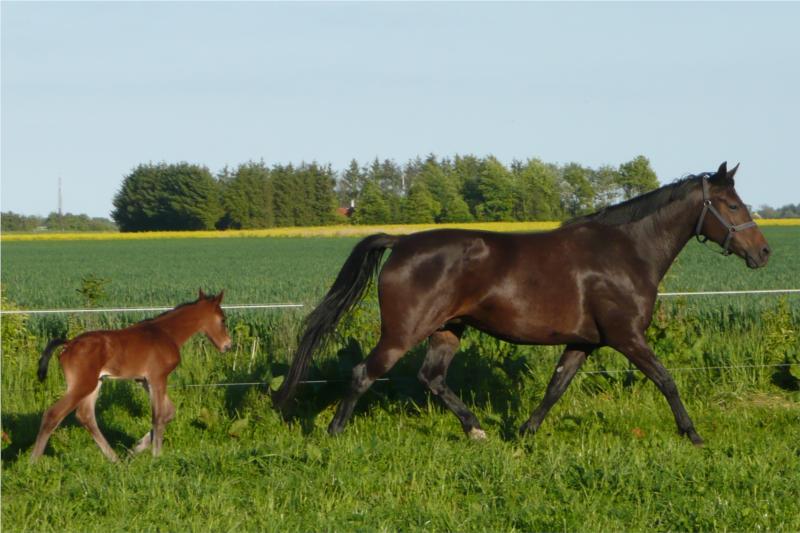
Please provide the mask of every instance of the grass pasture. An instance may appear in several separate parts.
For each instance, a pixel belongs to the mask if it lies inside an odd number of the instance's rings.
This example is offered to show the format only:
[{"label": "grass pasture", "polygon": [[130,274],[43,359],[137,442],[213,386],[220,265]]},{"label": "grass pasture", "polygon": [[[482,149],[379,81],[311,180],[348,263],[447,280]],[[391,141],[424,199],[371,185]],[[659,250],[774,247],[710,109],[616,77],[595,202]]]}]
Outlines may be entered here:
[{"label": "grass pasture", "polygon": [[[192,298],[200,286],[211,292],[225,287],[227,303],[300,302],[305,310],[230,312],[229,326],[237,347],[220,356],[204,338],[191,340],[169,385],[178,416],[167,428],[163,457],[138,456],[110,465],[72,415],[53,435],[46,456],[34,466],[26,461],[44,409],[63,393],[63,380],[54,361],[44,385],[34,380],[37,357],[48,336],[91,328],[124,326],[142,315],[3,318],[2,393],[2,526],[5,531],[142,531],[476,530],[509,531],[593,530],[800,530],[800,416],[799,367],[758,366],[797,362],[800,296],[744,296],[662,300],[649,339],[673,375],[706,447],[696,448],[676,435],[670,410],[658,391],[614,352],[603,350],[593,356],[533,439],[519,440],[515,432],[541,397],[560,349],[553,347],[516,347],[473,332],[467,334],[450,372],[448,383],[472,406],[490,436],[486,442],[469,442],[462,435],[457,420],[424,392],[415,379],[424,351],[417,347],[362,399],[352,423],[340,437],[330,438],[324,433],[352,365],[373,345],[379,333],[374,293],[345,320],[329,351],[318,358],[311,376],[333,381],[301,388],[297,419],[286,425],[272,410],[263,386],[199,387],[211,383],[268,382],[285,371],[301,318],[326,290],[357,238],[351,237],[17,241],[2,243],[2,283],[4,308],[82,307],[81,280],[91,275],[108,280],[96,306],[174,305]],[[750,272],[739,258],[721,257],[691,241],[663,283],[665,291],[798,288],[800,227],[768,227],[763,230],[775,252],[768,268]],[[114,447],[123,454],[149,427],[149,408],[144,392],[130,382],[106,383],[97,406],[100,425]]]}]

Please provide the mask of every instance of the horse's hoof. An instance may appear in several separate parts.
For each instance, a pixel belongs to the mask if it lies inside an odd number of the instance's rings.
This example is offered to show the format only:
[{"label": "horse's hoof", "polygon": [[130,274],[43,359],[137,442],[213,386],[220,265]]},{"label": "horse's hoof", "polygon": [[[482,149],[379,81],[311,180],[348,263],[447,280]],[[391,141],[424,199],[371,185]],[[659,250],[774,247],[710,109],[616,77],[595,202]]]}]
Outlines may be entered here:
[{"label": "horse's hoof", "polygon": [[486,440],[487,437],[485,432],[479,428],[471,428],[467,434],[468,437],[472,440]]}]

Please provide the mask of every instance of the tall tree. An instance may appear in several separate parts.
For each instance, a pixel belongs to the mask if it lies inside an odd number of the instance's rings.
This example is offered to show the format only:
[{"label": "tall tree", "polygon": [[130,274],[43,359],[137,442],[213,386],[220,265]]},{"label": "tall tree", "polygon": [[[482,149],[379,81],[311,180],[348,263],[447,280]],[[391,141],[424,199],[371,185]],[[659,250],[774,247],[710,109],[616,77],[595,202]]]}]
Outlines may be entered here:
[{"label": "tall tree", "polygon": [[389,207],[379,186],[374,181],[368,181],[365,186],[355,210],[353,217],[353,221],[358,224],[384,224],[388,222],[391,214]]},{"label": "tall tree", "polygon": [[480,220],[489,221],[502,221],[513,220],[515,197],[512,176],[509,170],[495,158],[490,156],[486,158],[482,167],[478,186],[483,202],[477,206],[476,210]]},{"label": "tall tree", "polygon": [[646,157],[639,155],[632,160],[621,165],[620,166],[618,175],[619,183],[624,199],[629,199],[659,187],[659,183],[656,174],[651,167],[649,161]]},{"label": "tall tree", "polygon": [[314,162],[303,169],[307,176],[306,180],[309,188],[307,199],[310,209],[310,225],[325,225],[332,224],[335,219],[335,210],[337,206],[337,202],[334,188],[336,183],[333,170],[330,165],[323,166]]},{"label": "tall tree", "polygon": [[366,180],[366,171],[360,167],[356,160],[352,159],[347,169],[342,173],[337,185],[337,194],[339,201],[339,205],[349,207],[360,195]]},{"label": "tall tree", "polygon": [[402,222],[411,224],[416,223],[432,223],[441,209],[439,205],[422,180],[416,180],[409,191],[402,205]]},{"label": "tall tree", "polygon": [[301,196],[301,192],[294,175],[295,173],[293,165],[274,165],[270,172],[273,192],[273,209],[275,226],[280,227],[296,226],[295,217],[294,204]]},{"label": "tall tree", "polygon": [[562,202],[566,215],[573,217],[585,214],[591,212],[594,206],[595,196],[589,177],[589,170],[576,163],[568,163],[562,170],[562,177],[567,189],[562,194]]},{"label": "tall tree", "polygon": [[619,186],[620,178],[618,170],[611,166],[606,165],[589,172],[589,179],[595,198],[593,204],[593,209],[598,210],[618,202],[623,198],[623,192]]},{"label": "tall tree", "polygon": [[404,185],[407,192],[410,189],[417,177],[421,173],[424,163],[419,157],[417,157],[408,161],[403,168]]},{"label": "tall tree", "polygon": [[257,163],[251,162],[239,166],[235,173],[230,173],[226,167],[219,175],[219,179],[222,189],[222,201],[225,213],[219,224],[221,228],[243,229],[272,227],[274,223],[272,188],[268,169],[265,163],[262,161]]},{"label": "tall tree", "polygon": [[400,209],[401,201],[405,194],[404,174],[400,168],[392,161],[387,159],[383,161],[375,158],[367,171],[366,179],[379,187],[381,191],[389,209],[389,215],[385,222],[399,222],[401,217]]},{"label": "tall tree", "polygon": [[439,206],[439,210],[435,215],[435,222],[465,222],[473,219],[467,205],[459,192],[457,183],[453,172],[447,172],[448,162],[438,162],[435,156],[431,155],[426,160],[415,182],[423,182]]},{"label": "tall tree", "polygon": [[557,166],[550,164],[546,164],[538,159],[530,159],[526,162],[512,165],[517,183],[517,204],[516,219],[521,220],[556,220],[561,218],[560,199],[558,188],[559,176]]},{"label": "tall tree", "polygon": [[112,217],[122,231],[173,230],[213,229],[222,214],[218,185],[207,168],[186,163],[172,164],[160,163],[139,166],[123,179],[123,184],[113,200],[114,209]]}]

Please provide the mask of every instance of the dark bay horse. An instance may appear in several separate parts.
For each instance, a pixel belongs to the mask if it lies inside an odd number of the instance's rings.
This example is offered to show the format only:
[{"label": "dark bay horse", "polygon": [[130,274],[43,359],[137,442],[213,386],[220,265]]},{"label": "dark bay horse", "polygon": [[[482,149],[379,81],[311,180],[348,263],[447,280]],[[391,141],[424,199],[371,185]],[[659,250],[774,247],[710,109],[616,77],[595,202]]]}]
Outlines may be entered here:
[{"label": "dark bay horse", "polygon": [[514,234],[450,229],[427,231],[406,236],[372,235],[356,245],[324,299],[308,317],[286,380],[273,399],[276,406],[284,410],[313,355],[347,310],[362,297],[387,248],[393,251],[379,273],[378,290],[382,325],[380,340],[367,358],[354,367],[351,385],[328,429],[331,434],[339,433],[351,416],[358,398],[409,350],[427,337],[428,349],[418,377],[458,417],[466,434],[473,438],[486,438],[476,417],[446,383],[446,374],[466,325],[512,343],[566,345],[541,403],[520,429],[520,434],[534,433],[588,356],[599,346],[609,346],[623,354],[661,389],[674,414],[679,431],[697,445],[703,443],[680,399],[674,381],[646,342],[645,332],[651,321],[658,285],[677,255],[693,236],[711,240],[744,259],[750,269],[765,266],[771,251],[733,187],[737,167],[729,171],[725,162],[717,172],[691,176],[622,203],[574,220],[551,232]]},{"label": "dark bay horse", "polygon": [[220,351],[226,351],[232,345],[225,324],[225,316],[220,306],[224,294],[207,297],[201,290],[196,301],[180,305],[170,311],[120,330],[86,332],[71,340],[53,339],[43,351],[39,362],[38,377],[43,381],[46,377],[50,358],[58,346],[65,345],[59,358],[67,384],[67,393],[45,412],[31,455],[31,462],[36,461],[43,453],[50,436],[63,419],[77,407],[76,417],[90,433],[106,457],[112,461],[118,461],[117,456],[99,429],[95,417],[95,405],[101,386],[103,377],[133,379],[142,382],[150,397],[152,412],[152,429],[135,445],[134,452],[142,452],[152,445],[152,454],[156,456],[160,454],[166,424],[174,417],[175,409],[167,394],[167,377],[180,363],[180,348],[195,333],[204,333]]}]

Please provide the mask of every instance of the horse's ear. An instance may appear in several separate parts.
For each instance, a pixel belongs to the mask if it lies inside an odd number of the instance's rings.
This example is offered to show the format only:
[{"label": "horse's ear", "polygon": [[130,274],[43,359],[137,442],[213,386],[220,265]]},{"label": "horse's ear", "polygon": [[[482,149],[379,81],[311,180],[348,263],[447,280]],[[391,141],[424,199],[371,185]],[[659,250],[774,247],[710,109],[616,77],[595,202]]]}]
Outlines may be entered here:
[{"label": "horse's ear", "polygon": [[215,303],[219,304],[222,302],[224,294],[224,290],[221,290],[215,299]]},{"label": "horse's ear", "polygon": [[739,167],[739,163],[737,163],[736,166],[731,169],[727,174],[727,178],[730,183],[730,185],[734,185],[734,177]]},{"label": "horse's ear", "polygon": [[201,287],[199,290],[198,296],[198,300],[201,300],[206,298],[206,296]]},{"label": "horse's ear", "polygon": [[719,167],[717,171],[709,180],[713,184],[722,186],[727,185],[728,181],[727,162],[723,162]]}]

